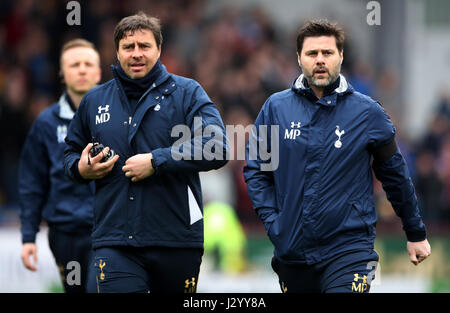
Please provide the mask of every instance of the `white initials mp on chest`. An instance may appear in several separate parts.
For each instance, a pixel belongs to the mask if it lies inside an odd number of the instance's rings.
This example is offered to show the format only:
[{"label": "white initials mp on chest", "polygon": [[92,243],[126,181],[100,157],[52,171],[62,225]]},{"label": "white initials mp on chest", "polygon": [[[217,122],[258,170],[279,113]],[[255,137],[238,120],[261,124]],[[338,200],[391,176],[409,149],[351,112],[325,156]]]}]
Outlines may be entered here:
[{"label": "white initials mp on chest", "polygon": [[285,129],[285,134],[284,139],[288,139],[295,140],[297,136],[300,136],[301,132],[300,128],[301,124],[301,122],[296,122],[292,121],[290,124],[291,129]]}]

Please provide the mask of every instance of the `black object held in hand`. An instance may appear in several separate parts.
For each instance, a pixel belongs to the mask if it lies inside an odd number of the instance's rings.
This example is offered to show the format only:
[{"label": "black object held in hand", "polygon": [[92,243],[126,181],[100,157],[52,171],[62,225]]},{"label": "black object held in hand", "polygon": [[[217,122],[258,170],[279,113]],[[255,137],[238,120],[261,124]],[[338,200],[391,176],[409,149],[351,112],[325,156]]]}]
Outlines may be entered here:
[{"label": "black object held in hand", "polygon": [[[100,153],[103,153],[104,145],[100,143],[93,143],[93,147],[90,149],[89,154],[92,157],[94,157]],[[111,159],[115,156],[115,153],[111,148],[106,155],[104,154],[102,159],[101,162],[105,162]],[[88,163],[90,166],[90,159],[88,155]]]}]

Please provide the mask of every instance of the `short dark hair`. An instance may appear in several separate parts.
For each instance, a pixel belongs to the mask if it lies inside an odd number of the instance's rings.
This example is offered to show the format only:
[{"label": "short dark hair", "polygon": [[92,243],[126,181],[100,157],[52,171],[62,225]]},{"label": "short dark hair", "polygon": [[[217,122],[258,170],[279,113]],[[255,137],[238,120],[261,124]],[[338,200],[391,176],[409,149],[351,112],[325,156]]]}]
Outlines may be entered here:
[{"label": "short dark hair", "polygon": [[119,49],[119,41],[130,34],[132,35],[137,30],[141,30],[145,29],[149,30],[153,33],[158,49],[162,43],[162,36],[160,20],[158,18],[149,16],[140,10],[137,14],[123,18],[120,22],[116,25],[114,33],[114,42],[117,51]]},{"label": "short dark hair", "polygon": [[339,52],[343,52],[344,42],[344,31],[335,23],[331,23],[328,21],[323,19],[317,20],[307,21],[300,29],[297,36],[297,51],[300,55],[303,45],[303,43],[306,37],[330,36],[334,36],[336,40],[336,44]]}]

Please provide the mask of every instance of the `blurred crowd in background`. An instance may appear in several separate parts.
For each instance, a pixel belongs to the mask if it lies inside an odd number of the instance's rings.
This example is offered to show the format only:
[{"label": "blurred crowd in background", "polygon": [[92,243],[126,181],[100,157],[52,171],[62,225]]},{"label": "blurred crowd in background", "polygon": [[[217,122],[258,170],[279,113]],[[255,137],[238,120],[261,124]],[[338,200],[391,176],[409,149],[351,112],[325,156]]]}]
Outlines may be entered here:
[{"label": "blurred crowd in background", "polygon": [[[102,83],[112,78],[111,65],[117,63],[113,39],[114,27],[121,18],[141,10],[161,19],[163,30],[162,61],[170,72],[196,79],[205,89],[219,109],[226,125],[247,125],[253,123],[260,108],[270,94],[288,88],[300,73],[297,61],[295,40],[296,32],[287,33],[272,20],[268,11],[258,6],[243,9],[233,6],[218,11],[210,10],[206,0],[147,1],[80,1],[82,10],[81,26],[67,26],[65,1],[43,0],[2,0],[0,4],[0,159],[0,225],[18,224],[17,170],[21,148],[31,124],[41,111],[57,100],[63,89],[59,75],[59,51],[64,42],[75,37],[82,37],[95,43],[101,55]],[[423,215],[430,231],[448,233],[450,229],[450,95],[442,94],[427,129],[420,138],[413,141],[402,132],[401,115],[392,116],[398,131],[398,143],[408,163],[415,185]],[[380,75],[370,63],[357,61],[352,57],[358,48],[347,43],[342,71],[355,89],[381,101],[390,114],[389,93],[395,92],[397,74]],[[216,180],[220,193],[235,210],[245,229],[265,231],[251,206],[242,172],[244,160],[232,160],[217,175]],[[387,231],[394,230],[400,233],[402,227],[390,227],[392,223],[399,223],[379,183],[375,182],[375,192],[379,215],[379,227]],[[298,26],[305,22],[300,20]]]}]

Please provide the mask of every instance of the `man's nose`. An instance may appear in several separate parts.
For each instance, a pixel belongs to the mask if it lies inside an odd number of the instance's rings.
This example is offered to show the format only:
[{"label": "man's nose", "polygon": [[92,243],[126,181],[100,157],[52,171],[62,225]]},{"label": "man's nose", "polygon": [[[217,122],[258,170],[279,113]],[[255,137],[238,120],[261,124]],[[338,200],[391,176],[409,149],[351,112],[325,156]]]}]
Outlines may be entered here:
[{"label": "man's nose", "polygon": [[325,60],[323,54],[319,52],[316,58],[316,64],[324,64],[325,62]]},{"label": "man's nose", "polygon": [[81,73],[85,73],[86,71],[86,65],[82,63],[81,65],[80,63],[79,70]]},{"label": "man's nose", "polygon": [[142,53],[141,49],[137,46],[136,46],[133,51],[132,56],[134,58],[140,58],[142,57]]}]

